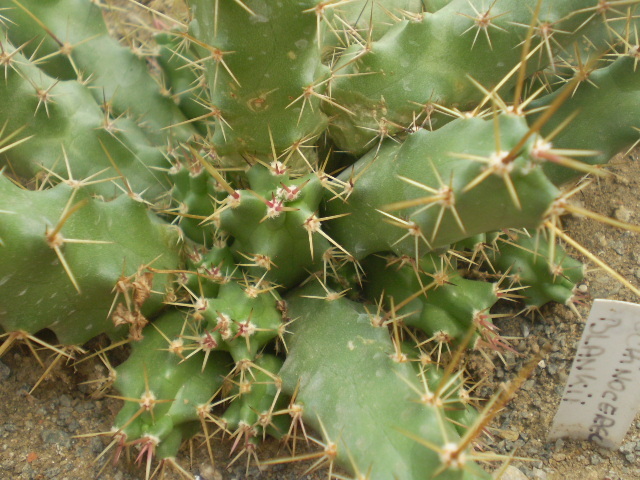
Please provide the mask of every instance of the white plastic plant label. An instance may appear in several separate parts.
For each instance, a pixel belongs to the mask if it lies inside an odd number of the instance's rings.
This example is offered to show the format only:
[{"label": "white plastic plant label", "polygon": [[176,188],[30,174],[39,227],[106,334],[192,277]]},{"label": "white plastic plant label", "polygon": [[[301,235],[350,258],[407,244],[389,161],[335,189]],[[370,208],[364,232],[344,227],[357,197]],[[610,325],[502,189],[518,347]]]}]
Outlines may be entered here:
[{"label": "white plastic plant label", "polygon": [[590,440],[604,447],[614,449],[620,445],[640,407],[640,305],[626,302],[597,299],[594,303],[581,338],[561,403],[553,421],[549,439],[564,437]]}]

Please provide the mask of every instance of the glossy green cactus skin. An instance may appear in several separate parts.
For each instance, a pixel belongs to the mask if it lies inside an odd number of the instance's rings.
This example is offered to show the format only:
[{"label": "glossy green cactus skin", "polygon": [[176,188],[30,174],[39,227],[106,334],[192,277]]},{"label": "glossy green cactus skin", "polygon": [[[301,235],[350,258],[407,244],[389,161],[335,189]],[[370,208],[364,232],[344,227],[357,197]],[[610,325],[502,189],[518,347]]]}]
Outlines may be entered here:
[{"label": "glossy green cactus skin", "polygon": [[256,156],[265,160],[275,151],[278,156],[298,143],[311,144],[326,128],[328,118],[319,110],[320,98],[313,94],[304,95],[306,88],[311,87],[318,96],[325,92],[329,69],[320,62],[319,32],[313,10],[317,2],[313,0],[277,3],[252,0],[244,2],[212,2],[208,0],[193,1],[196,34],[208,45],[207,50],[213,61],[207,62],[210,99],[217,112],[216,130],[212,140],[219,155],[232,158],[242,155]]},{"label": "glossy green cactus skin", "polygon": [[[404,324],[421,329],[433,343],[458,345],[466,337],[471,328],[476,330],[472,338],[467,339],[472,347],[491,346],[499,347],[500,341],[489,316],[490,309],[498,300],[500,293],[498,285],[490,282],[472,280],[463,278],[458,272],[455,260],[431,254],[424,256],[417,265],[410,257],[399,258],[392,256],[382,257],[370,256],[363,263],[366,279],[365,288],[368,298],[380,299],[386,312],[386,319],[401,318]],[[422,292],[419,296],[414,293]]]},{"label": "glossy green cactus skin", "polygon": [[[148,265],[160,270],[175,269],[178,265],[178,231],[149,214],[144,204],[136,202],[124,195],[110,202],[95,200],[81,189],[75,189],[63,184],[45,191],[30,191],[19,188],[4,176],[0,176],[0,253],[0,295],[14,299],[0,307],[0,324],[7,331],[24,331],[32,335],[44,328],[51,328],[63,344],[82,344],[101,332],[116,334],[115,318],[144,321],[138,315],[150,316],[162,306],[162,295],[152,294],[140,282],[152,281],[153,290],[163,293],[171,281],[168,274],[153,274],[145,279]],[[119,335],[127,332],[120,326]]]},{"label": "glossy green cactus skin", "polygon": [[115,387],[127,401],[115,420],[114,430],[125,435],[128,442],[150,443],[154,450],[157,446],[159,458],[174,458],[182,441],[188,437],[186,428],[195,424],[199,427],[210,410],[210,403],[229,371],[232,361],[226,354],[218,352],[209,354],[205,360],[204,352],[198,352],[194,355],[184,348],[183,332],[186,319],[183,313],[174,311],[164,315],[145,328],[143,340],[134,344],[129,358],[116,369]]},{"label": "glossy green cactus skin", "polygon": [[285,287],[295,286],[322,263],[322,255],[331,246],[329,240],[316,230],[322,230],[317,214],[322,198],[322,186],[317,176],[312,174],[292,180],[286,171],[281,171],[276,167],[267,168],[259,164],[252,167],[247,173],[250,188],[236,191],[237,199],[230,195],[218,215],[220,228],[234,237],[233,249],[238,264],[247,264],[246,270],[252,275]]},{"label": "glossy green cactus skin", "polygon": [[[456,120],[433,132],[421,130],[408,136],[402,144],[388,142],[364,156],[350,169],[342,173],[340,178],[347,183],[351,177],[356,180],[347,201],[334,201],[327,204],[330,215],[350,214],[332,221],[330,232],[338,243],[359,258],[378,252],[391,250],[400,255],[420,256],[429,251],[480,233],[498,229],[524,226],[535,228],[541,223],[544,214],[559,192],[545,176],[541,168],[534,165],[526,152],[502,170],[497,160],[517,144],[527,130],[527,125],[522,118],[504,115],[499,118],[498,128],[493,121],[474,118]],[[394,205],[410,201],[417,201],[417,206],[390,208]],[[472,189],[467,188],[482,175],[487,178]],[[449,199],[438,200],[440,192],[445,190]],[[390,212],[397,219],[390,219],[379,210]],[[430,196],[434,205],[428,208]],[[498,144],[502,153],[496,153]],[[516,199],[510,189],[511,182]]]},{"label": "glossy green cactus skin", "polygon": [[209,101],[203,74],[199,73],[193,63],[198,59],[191,49],[184,48],[181,31],[171,31],[157,34],[153,39],[159,44],[159,52],[155,59],[162,70],[162,86],[171,93],[171,97],[178,106],[187,119],[193,120],[191,123],[198,132],[205,137],[208,133],[207,128],[209,124],[207,121],[211,112],[208,106]]},{"label": "glossy green cactus skin", "polygon": [[278,309],[278,293],[266,291],[261,291],[259,286],[248,285],[244,288],[234,281],[221,285],[217,299],[206,299],[206,308],[197,315],[201,315],[205,323],[202,342],[210,342],[216,345],[212,348],[229,352],[236,362],[254,359],[259,351],[271,340],[279,334],[282,321],[282,314]]},{"label": "glossy green cactus skin", "polygon": [[174,220],[188,237],[195,242],[211,247],[215,241],[216,231],[212,220],[207,220],[215,211],[216,201],[224,200],[225,192],[216,189],[216,183],[197,161],[190,159],[185,165],[178,163],[169,170],[169,177],[174,185],[171,193],[172,201],[175,206],[173,210],[176,216]]},{"label": "glossy green cactus skin", "polygon": [[424,472],[438,471],[443,479],[488,479],[489,475],[469,463],[464,470],[445,466],[436,452],[421,445],[412,436],[420,438],[438,447],[455,444],[459,437],[453,425],[443,422],[444,409],[420,402],[420,385],[416,382],[413,367],[408,363],[398,363],[393,360],[394,349],[386,329],[373,327],[369,316],[361,306],[345,299],[328,301],[305,298],[301,296],[323,294],[315,285],[299,291],[293,291],[287,299],[291,314],[300,319],[294,322],[289,354],[281,373],[285,390],[291,394],[298,389],[297,402],[304,406],[304,419],[322,434],[325,445],[335,444],[336,460],[355,475],[366,472],[372,480],[393,478],[412,479],[423,478]]},{"label": "glossy green cactus skin", "polygon": [[569,305],[578,302],[580,296],[578,285],[584,280],[584,264],[570,257],[560,245],[553,245],[553,251],[548,239],[541,235],[530,236],[522,234],[514,234],[507,238],[497,242],[498,249],[491,257],[493,267],[511,276],[515,283],[525,287],[520,293],[525,304],[531,307],[539,307],[551,301]]},{"label": "glossy green cactus skin", "polygon": [[[332,84],[333,103],[324,105],[326,111],[335,118],[331,125],[332,137],[341,148],[357,154],[363,154],[380,140],[409,128],[418,119],[439,128],[443,118],[425,119],[424,114],[433,103],[449,108],[472,109],[485,95],[477,83],[489,90],[499,84],[521,59],[521,50],[513,47],[523,42],[536,5],[535,1],[482,3],[478,1],[454,0],[433,13],[418,14],[407,20],[399,21],[378,40],[369,44],[355,43],[344,52],[336,67],[341,72]],[[542,2],[536,26],[546,26],[550,31],[541,35],[553,35],[556,29],[563,30],[565,35],[555,35],[548,47],[555,50],[572,43],[579,35],[579,28],[589,15],[587,11],[579,12],[587,2],[576,0],[558,2],[550,0]],[[547,54],[537,56],[529,65],[531,71],[542,69],[553,60]],[[499,90],[506,93],[514,84],[517,77],[512,76]]]},{"label": "glossy green cactus skin", "polygon": [[[551,141],[553,148],[564,149],[581,148],[595,153],[582,159],[587,163],[594,165],[605,164],[616,154],[629,148],[637,142],[640,137],[637,122],[637,106],[640,101],[640,71],[636,52],[636,58],[632,55],[622,55],[607,66],[590,73],[588,82],[581,83],[563,104],[557,113],[543,128],[542,134],[550,134],[571,117],[570,127],[559,132]],[[578,172],[550,161],[545,164],[545,171],[556,184],[562,184],[576,177]],[[560,95],[566,94],[572,87],[568,85],[534,103],[533,107],[542,107],[548,105]],[[602,95],[602,92],[616,92],[616,95]],[[625,46],[626,51],[639,47]]]},{"label": "glossy green cactus skin", "polygon": [[103,109],[94,99],[90,88],[74,80],[61,81],[49,76],[4,39],[0,39],[1,48],[9,55],[3,80],[0,84],[0,123],[7,134],[15,133],[20,143],[5,153],[0,153],[0,166],[9,166],[11,171],[25,178],[38,178],[56,182],[62,180],[84,184],[90,192],[112,198],[129,189],[150,199],[166,193],[170,186],[163,171],[172,166],[136,123],[127,117],[117,118],[108,110]]},{"label": "glossy green cactus skin", "polygon": [[185,287],[195,295],[204,298],[214,298],[218,296],[220,286],[232,280],[237,268],[229,247],[225,246],[214,246],[209,250],[196,244],[184,250],[187,257],[186,261],[187,273],[185,273],[183,278]]},{"label": "glossy green cactus skin", "polygon": [[170,98],[162,93],[159,85],[150,74],[144,60],[110,36],[103,18],[101,9],[95,3],[82,0],[1,0],[0,5],[12,20],[4,24],[8,38],[15,44],[26,44],[25,53],[29,56],[37,51],[36,58],[45,58],[38,62],[43,71],[59,80],[79,80],[87,83],[97,103],[108,102],[115,117],[125,114],[144,125],[146,135],[150,137],[154,145],[163,147],[169,137],[179,140],[187,140],[195,132],[189,125],[183,125],[169,129],[174,124],[181,123],[186,119]]},{"label": "glossy green cactus skin", "polygon": [[221,418],[228,431],[235,432],[249,428],[249,442],[260,436],[264,437],[267,433],[279,439],[288,430],[288,419],[282,415],[275,419],[272,413],[283,408],[285,396],[281,394],[281,382],[278,375],[283,363],[282,358],[269,354],[261,354],[255,360],[244,375],[244,379],[240,379],[239,385],[231,393],[232,402],[226,410]]}]

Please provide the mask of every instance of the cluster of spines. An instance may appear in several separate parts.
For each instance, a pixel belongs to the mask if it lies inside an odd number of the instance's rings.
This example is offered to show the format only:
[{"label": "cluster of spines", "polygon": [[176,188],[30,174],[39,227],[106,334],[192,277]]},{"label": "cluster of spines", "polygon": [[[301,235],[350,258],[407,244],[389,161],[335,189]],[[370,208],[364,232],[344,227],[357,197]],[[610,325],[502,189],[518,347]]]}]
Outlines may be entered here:
[{"label": "cluster of spines", "polygon": [[283,341],[286,328],[290,322],[286,313],[285,302],[271,291],[256,292],[249,284],[244,288],[235,280],[222,285],[216,298],[202,299],[191,307],[189,313],[174,311],[164,314],[144,330],[143,340],[132,345],[132,355],[114,371],[111,380],[126,403],[116,419],[114,429],[106,434],[113,437],[114,457],[118,457],[123,448],[133,446],[140,447],[139,461],[147,464],[147,476],[152,457],[172,463],[181,442],[200,430],[205,434],[205,441],[213,462],[211,437],[217,433],[227,434],[232,441],[232,465],[244,456],[249,464],[258,460],[256,449],[258,442],[267,435],[297,441],[291,423],[295,417],[295,406],[284,392],[279,374],[283,359],[269,351],[268,343],[277,336]]},{"label": "cluster of spines", "polygon": [[422,343],[433,343],[433,350],[441,351],[460,344],[470,329],[477,331],[471,341],[471,346],[475,348],[489,347],[499,350],[508,347],[497,333],[492,321],[491,307],[501,298],[505,298],[506,293],[501,289],[499,283],[494,283],[463,278],[458,271],[455,259],[444,256],[428,255],[417,264],[412,258],[391,256],[384,258],[372,257],[362,264],[366,274],[365,286],[369,298],[379,298],[381,310],[387,311],[383,317],[383,322],[401,321],[405,325],[417,328],[428,336]]}]

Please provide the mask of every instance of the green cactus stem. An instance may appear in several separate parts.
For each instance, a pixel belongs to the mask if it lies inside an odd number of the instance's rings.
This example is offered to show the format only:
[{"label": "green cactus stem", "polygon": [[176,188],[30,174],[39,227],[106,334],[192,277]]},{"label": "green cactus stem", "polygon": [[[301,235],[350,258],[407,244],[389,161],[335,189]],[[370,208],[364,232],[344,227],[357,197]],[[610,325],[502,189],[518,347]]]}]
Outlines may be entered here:
[{"label": "green cactus stem", "polygon": [[152,273],[147,267],[171,271],[178,267],[178,232],[148,212],[146,206],[124,195],[110,202],[95,200],[81,189],[74,189],[64,184],[45,191],[30,191],[19,188],[6,177],[0,175],[0,239],[0,296],[13,299],[0,307],[0,324],[5,331],[23,331],[31,335],[44,328],[52,329],[62,345],[82,344],[102,332],[120,336],[128,331],[136,339],[149,318],[163,306],[163,294],[170,285],[170,275]]},{"label": "green cactus stem", "polygon": [[346,200],[336,199],[326,203],[329,215],[346,215],[331,222],[329,233],[341,246],[359,259],[376,252],[389,251],[418,258],[432,250],[480,233],[518,226],[535,228],[542,222],[544,213],[559,193],[528,155],[533,142],[527,142],[518,158],[506,163],[502,161],[529,131],[523,118],[510,115],[501,115],[492,121],[475,118],[458,119],[433,132],[421,130],[408,136],[404,143],[385,142],[378,151],[371,151],[338,177],[344,183],[353,187],[345,193]]},{"label": "green cactus stem", "polygon": [[156,146],[164,146],[168,140],[186,141],[196,132],[190,125],[170,126],[184,123],[186,119],[171,98],[161,92],[159,85],[150,74],[144,60],[109,36],[100,8],[96,3],[82,0],[0,0],[0,6],[7,21],[4,25],[9,40],[15,45],[23,45],[26,55],[36,54],[37,63],[45,72],[58,80],[77,80],[91,87],[90,91],[98,103],[107,103],[116,117],[126,113],[137,122],[144,125],[145,133]]},{"label": "green cactus stem", "polygon": [[[470,461],[471,453],[459,451],[463,446],[454,426],[446,421],[443,407],[432,404],[426,394],[421,402],[422,388],[410,363],[398,361],[386,328],[373,328],[369,316],[361,305],[342,298],[333,301],[304,298],[325,293],[316,285],[292,292],[287,299],[290,315],[299,319],[292,325],[293,334],[289,341],[289,354],[281,372],[284,391],[290,395],[297,394],[296,403],[303,407],[303,419],[324,436],[322,442],[327,463],[336,462],[356,475],[362,474],[373,480],[394,478],[411,479],[424,478],[425,472],[437,472],[440,479],[485,479],[490,477]],[[422,445],[415,439],[423,439]]]}]

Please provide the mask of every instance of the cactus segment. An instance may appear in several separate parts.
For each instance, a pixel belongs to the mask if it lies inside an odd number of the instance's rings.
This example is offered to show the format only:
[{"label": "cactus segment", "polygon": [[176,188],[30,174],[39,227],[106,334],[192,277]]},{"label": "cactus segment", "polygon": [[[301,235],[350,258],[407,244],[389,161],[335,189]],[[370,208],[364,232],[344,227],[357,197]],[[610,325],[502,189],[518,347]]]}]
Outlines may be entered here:
[{"label": "cactus segment", "polygon": [[267,433],[277,438],[281,437],[287,432],[288,426],[287,419],[283,416],[274,417],[273,413],[281,409],[285,399],[284,395],[281,396],[281,382],[278,375],[283,363],[281,358],[269,354],[262,354],[257,357],[248,368],[251,372],[246,372],[232,392],[233,401],[225,411],[221,418],[227,429],[233,432],[250,427],[250,437],[263,436]]},{"label": "cactus segment", "polygon": [[322,187],[317,176],[312,174],[290,181],[288,173],[279,171],[277,165],[268,168],[258,164],[251,168],[247,174],[251,189],[238,191],[237,198],[229,197],[225,206],[218,212],[220,228],[235,238],[232,249],[239,264],[244,265],[250,274],[285,287],[293,287],[321,263],[322,256],[331,246],[329,240],[321,234],[322,230],[321,221],[316,214],[322,198]]},{"label": "cactus segment", "polygon": [[278,156],[284,152],[293,152],[299,145],[312,144],[327,126],[327,118],[320,110],[319,105],[325,92],[329,69],[320,63],[319,26],[315,11],[317,1],[275,2],[264,0],[247,0],[243,2],[212,2],[208,0],[198,0],[192,5],[196,22],[194,29],[210,59],[206,63],[212,107],[217,112],[215,133],[212,142],[219,156],[235,157],[240,155],[255,156],[265,161],[275,152]]},{"label": "cactus segment", "polygon": [[172,196],[173,202],[176,206],[173,211],[177,219],[177,223],[188,237],[192,240],[208,247],[213,245],[216,235],[216,229],[212,221],[206,221],[215,211],[216,202],[224,199],[226,195],[224,191],[218,190],[214,181],[204,170],[199,163],[190,163],[186,165],[179,163],[169,170],[169,176],[173,184]]},{"label": "cactus segment", "polygon": [[188,49],[182,47],[182,33],[178,31],[158,34],[154,37],[159,46],[159,51],[155,59],[162,70],[163,87],[171,92],[171,97],[183,113],[186,118],[193,120],[192,124],[200,134],[206,137],[208,132],[206,120],[211,112],[207,106],[208,100],[204,76],[196,71],[194,66],[197,61],[195,54]]},{"label": "cactus segment", "polygon": [[323,36],[321,44],[326,50],[324,57],[338,53],[333,49],[343,49],[353,43],[360,42],[364,40],[378,40],[394,23],[395,17],[401,16],[410,12],[418,14],[426,7],[432,11],[441,8],[443,1],[401,0],[385,0],[384,2],[368,0],[355,0],[346,2],[336,2],[334,6],[327,2],[328,7],[323,10]]},{"label": "cactus segment", "polygon": [[148,266],[161,270],[177,269],[178,263],[178,232],[149,213],[144,204],[136,202],[124,195],[108,203],[92,199],[85,191],[62,184],[46,191],[30,191],[19,188],[4,176],[0,176],[0,203],[3,211],[0,215],[0,296],[13,299],[0,307],[0,325],[7,331],[23,331],[33,334],[44,328],[53,329],[60,343],[66,345],[81,344],[103,332],[121,335],[127,332],[135,338],[147,322],[147,318],[161,308],[163,298],[153,292],[164,292],[170,285],[170,275],[147,271]]},{"label": "cactus segment", "polygon": [[186,250],[187,260],[187,270],[192,273],[186,274],[186,280],[183,282],[186,288],[195,296],[199,296],[203,298],[214,298],[218,296],[220,285],[231,281],[237,269],[235,262],[230,250],[228,246],[215,246],[208,250],[194,246]]},{"label": "cactus segment", "polygon": [[430,291],[421,313],[420,318],[414,322],[407,322],[408,325],[418,327],[436,342],[458,344],[463,339],[471,328],[476,328],[477,331],[472,338],[470,344],[474,349],[486,345],[499,350],[504,344],[496,333],[489,310],[497,301],[496,287],[491,283],[465,279],[457,275],[452,275],[447,283]]},{"label": "cactus segment", "polygon": [[[545,125],[542,130],[542,135],[549,135],[570,119],[571,120],[551,141],[547,146],[543,141],[540,146],[548,161],[544,163],[544,171],[555,184],[561,184],[576,177],[580,172],[553,161],[554,157],[562,156],[564,150],[584,149],[588,155],[583,158],[585,162],[592,165],[606,164],[614,155],[637,144],[640,138],[637,107],[640,103],[640,69],[637,65],[639,45],[626,45],[627,54],[620,54],[618,58],[606,67],[590,72],[588,80],[580,83],[577,87],[567,85],[533,103],[532,108],[539,108],[547,106],[558,96],[563,94],[568,89],[575,89],[553,117]],[[607,95],[602,92],[617,92],[613,95]],[[530,123],[539,117],[531,116]]]},{"label": "cactus segment", "polygon": [[326,203],[329,215],[347,215],[331,222],[329,233],[340,245],[359,259],[376,252],[389,251],[418,258],[429,251],[480,233],[518,226],[536,227],[541,223],[544,213],[559,193],[527,155],[532,143],[526,144],[520,158],[505,165],[502,160],[527,132],[528,127],[522,117],[499,115],[499,122],[474,118],[458,119],[433,132],[422,130],[408,136],[404,143],[385,142],[378,151],[373,151],[364,156],[350,169],[343,172],[339,178],[346,183],[354,183],[347,201],[334,200]]},{"label": "cactus segment", "polygon": [[[453,424],[460,436],[464,436],[468,431],[481,416],[480,412],[475,408],[470,397],[470,393],[465,384],[462,376],[462,372],[457,372],[451,378],[447,378],[444,371],[434,363],[414,362],[414,367],[421,379],[424,379],[430,392],[443,392],[438,394],[442,399],[445,415]],[[415,348],[410,345],[407,347],[409,358],[420,358],[421,353]],[[445,389],[440,387],[446,385]]]},{"label": "cactus segment", "polygon": [[[426,296],[430,285],[443,284],[447,282],[451,273],[455,273],[455,267],[445,265],[437,254],[428,254],[416,264],[415,259],[407,256],[404,257],[372,255],[361,262],[365,274],[364,291],[366,298],[379,300],[383,298],[386,309],[391,309],[392,305],[398,306],[395,313],[398,317],[402,317],[404,321],[414,321],[418,319],[423,307],[423,300]],[[413,297],[415,293],[423,291],[422,295],[417,296],[407,303],[407,299]],[[405,305],[400,307],[400,302]]]},{"label": "cactus segment", "polygon": [[14,173],[28,179],[36,177],[51,182],[64,181],[87,186],[90,192],[110,198],[128,190],[152,199],[168,191],[169,185],[162,171],[170,167],[162,152],[152,145],[138,126],[128,118],[113,118],[109,110],[104,111],[94,100],[89,88],[75,81],[58,81],[48,76],[7,42],[0,38],[0,46],[10,57],[0,89],[0,124],[5,132],[17,132],[24,141],[8,151],[0,154],[0,165],[9,165]]},{"label": "cactus segment", "polygon": [[446,344],[456,345],[465,338],[471,328],[476,330],[469,342],[474,349],[486,346],[497,349],[504,345],[491,322],[490,308],[497,302],[499,289],[497,284],[488,282],[465,279],[460,276],[451,260],[432,254],[426,256],[416,265],[412,258],[401,259],[391,256],[386,258],[370,257],[362,263],[366,276],[366,294],[368,298],[381,300],[383,309],[389,312],[386,319],[401,318],[404,324],[418,328],[426,333],[429,340],[441,345]]},{"label": "cactus segment", "polygon": [[524,303],[529,307],[539,307],[551,301],[567,305],[571,305],[578,302],[580,295],[576,286],[584,280],[584,265],[571,257],[560,245],[552,245],[547,238],[540,234],[532,236],[521,234],[513,234],[508,238],[497,242],[498,248],[491,258],[491,263],[496,270],[509,274],[515,283],[526,287],[518,294],[522,295]]},{"label": "cactus segment", "polygon": [[90,91],[98,103],[106,102],[116,117],[126,113],[132,118],[144,125],[145,133],[156,146],[163,146],[169,138],[185,141],[194,134],[194,129],[190,125],[171,126],[185,121],[185,117],[171,99],[161,93],[159,86],[149,72],[144,60],[109,36],[100,8],[96,3],[82,0],[0,0],[0,5],[6,18],[5,27],[9,40],[15,45],[25,45],[25,54],[30,55],[35,53],[38,64],[47,74],[59,80],[77,80],[90,86]]},{"label": "cactus segment", "polygon": [[[410,363],[397,363],[391,357],[395,350],[386,329],[373,327],[363,306],[342,298],[332,302],[302,297],[324,293],[315,284],[291,293],[287,298],[290,314],[299,320],[293,323],[288,356],[281,371],[284,391],[290,395],[297,391],[296,403],[303,405],[303,419],[322,435],[328,463],[335,461],[355,475],[366,473],[371,480],[397,478],[408,480],[424,478],[425,472],[439,472],[439,479],[488,479],[489,475],[483,472],[467,459],[468,451],[452,458],[447,454],[456,450],[459,439],[455,427],[446,421],[443,409],[420,399],[421,386]],[[416,442],[416,438],[423,439],[429,448]]]},{"label": "cactus segment", "polygon": [[115,428],[119,433],[123,433],[130,444],[140,443],[152,452],[158,447],[158,458],[174,458],[179,447],[192,424],[200,425],[209,410],[211,400],[220,388],[232,362],[226,354],[218,352],[208,354],[207,362],[203,365],[204,353],[198,352],[185,358],[190,352],[184,346],[182,336],[186,320],[183,312],[173,311],[164,315],[145,328],[144,339],[133,344],[131,354],[125,362],[116,368],[116,379],[114,385],[127,401],[115,420]]},{"label": "cactus segment", "polygon": [[434,104],[449,110],[474,108],[486,95],[477,85],[491,90],[510,75],[499,91],[508,92],[518,78],[509,72],[521,61],[521,50],[513,47],[524,42],[529,24],[533,21],[538,33],[534,43],[545,53],[538,53],[528,65],[529,72],[542,69],[553,61],[553,54],[579,37],[579,30],[590,15],[586,9],[593,3],[587,0],[542,1],[537,19],[533,19],[537,1],[497,2],[453,0],[434,13],[407,15],[408,19],[399,21],[377,41],[356,43],[347,48],[333,68],[335,73],[331,86],[332,102],[323,104],[325,111],[331,116],[330,135],[341,149],[360,155],[385,138],[423,124],[437,128],[441,127],[438,115],[430,116]]},{"label": "cactus segment", "polygon": [[279,295],[275,292],[261,290],[259,285],[248,284],[244,289],[234,281],[220,286],[219,296],[214,299],[207,299],[204,310],[198,313],[206,322],[201,344],[203,349],[212,350],[218,349],[228,351],[236,362],[254,359],[259,351],[271,340],[281,334],[282,318],[282,312],[278,308]]}]

